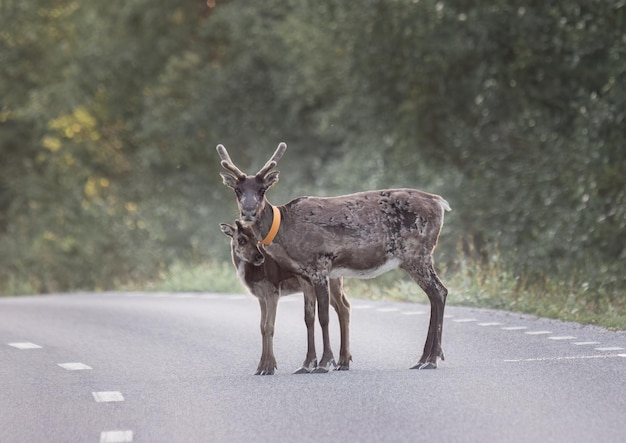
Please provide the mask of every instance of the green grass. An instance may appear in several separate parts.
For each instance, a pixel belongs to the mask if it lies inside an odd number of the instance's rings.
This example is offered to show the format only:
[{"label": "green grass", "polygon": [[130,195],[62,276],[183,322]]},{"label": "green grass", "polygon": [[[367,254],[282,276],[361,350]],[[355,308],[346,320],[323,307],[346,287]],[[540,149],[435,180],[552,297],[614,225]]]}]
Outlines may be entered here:
[{"label": "green grass", "polygon": [[488,263],[479,266],[471,262],[463,261],[455,272],[450,272],[450,287],[454,303],[470,306],[487,307],[588,324],[594,324],[613,329],[626,329],[626,300],[619,294],[615,286],[603,285],[601,277],[591,284],[588,279],[591,273],[580,270],[568,273],[567,277],[537,276],[530,278],[522,278],[514,274],[499,262],[497,255]]},{"label": "green grass", "polygon": [[0,296],[19,295],[30,295],[35,294],[38,292],[35,286],[32,282],[27,279],[17,275],[13,274],[6,274],[0,277],[0,279],[4,280],[0,285]]}]

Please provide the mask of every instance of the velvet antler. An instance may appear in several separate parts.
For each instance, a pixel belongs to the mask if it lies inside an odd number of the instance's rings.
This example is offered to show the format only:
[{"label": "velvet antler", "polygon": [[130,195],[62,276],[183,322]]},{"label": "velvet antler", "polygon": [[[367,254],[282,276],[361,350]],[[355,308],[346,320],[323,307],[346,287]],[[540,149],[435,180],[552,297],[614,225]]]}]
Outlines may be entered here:
[{"label": "velvet antler", "polygon": [[270,159],[256,175],[260,177],[263,177],[269,172],[276,167],[277,163],[283,155],[287,149],[287,145],[282,141],[278,146],[272,157]]},{"label": "velvet antler", "polygon": [[218,153],[222,160],[220,165],[225,169],[231,172],[236,179],[242,178],[247,175],[241,171],[232,161],[226,149],[222,144],[218,144],[216,148]]}]

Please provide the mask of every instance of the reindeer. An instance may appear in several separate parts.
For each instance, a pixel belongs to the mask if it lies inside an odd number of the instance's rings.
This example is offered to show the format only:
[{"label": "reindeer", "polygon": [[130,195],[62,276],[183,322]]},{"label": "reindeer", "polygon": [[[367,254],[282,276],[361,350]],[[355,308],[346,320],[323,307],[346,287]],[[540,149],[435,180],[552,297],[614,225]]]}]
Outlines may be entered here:
[{"label": "reindeer", "polygon": [[435,272],[432,255],[437,243],[443,223],[444,211],[450,211],[448,203],[440,196],[408,188],[369,191],[336,197],[299,197],[279,207],[272,206],[264,195],[278,181],[279,171],[275,169],[287,146],[281,142],[270,159],[256,175],[247,175],[235,166],[223,145],[217,145],[217,151],[221,158],[221,166],[229,172],[221,173],[224,184],[234,190],[242,222],[252,227],[257,240],[266,240],[265,250],[280,266],[306,278],[312,283],[318,306],[318,314],[324,341],[324,351],[318,367],[331,367],[333,358],[328,336],[329,279],[341,277],[371,278],[396,268],[402,268],[427,295],[431,306],[429,327],[422,355],[412,369],[435,369],[444,356],[441,344],[445,303],[448,291]]},{"label": "reindeer", "polygon": [[[273,350],[273,336],[278,300],[280,296],[303,292],[305,299],[305,322],[307,329],[307,354],[301,367],[293,373],[299,374],[328,372],[328,367],[317,367],[317,361],[314,340],[314,327],[316,300],[313,287],[307,279],[281,267],[271,256],[263,254],[262,246],[258,243],[252,230],[236,221],[234,226],[226,224],[220,224],[222,232],[231,238],[231,252],[232,260],[241,281],[259,301],[261,313],[262,352],[256,375],[269,375],[274,374],[276,362]],[[339,278],[329,280],[330,302],[338,314],[341,338],[340,357],[338,364],[330,362],[338,370],[348,370],[351,359],[349,348],[349,331],[350,305],[343,291],[343,280]]]}]

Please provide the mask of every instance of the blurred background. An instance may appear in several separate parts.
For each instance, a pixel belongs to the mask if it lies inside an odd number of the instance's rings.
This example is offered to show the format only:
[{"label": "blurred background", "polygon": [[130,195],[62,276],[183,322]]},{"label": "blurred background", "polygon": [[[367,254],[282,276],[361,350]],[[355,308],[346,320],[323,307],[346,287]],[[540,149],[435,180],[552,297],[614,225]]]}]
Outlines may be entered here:
[{"label": "blurred background", "polygon": [[548,314],[626,319],[626,0],[544,1],[310,0],[151,0],[0,0],[0,294],[14,294],[147,287],[184,268],[231,274],[228,242],[217,226],[236,218],[235,196],[221,184],[216,144],[223,143],[240,168],[254,174],[283,140],[289,147],[279,165],[281,180],[268,196],[277,205],[304,194],[333,195],[376,188],[413,187],[442,195],[452,204],[435,257],[445,282],[452,282],[451,300],[531,311],[542,299]]}]

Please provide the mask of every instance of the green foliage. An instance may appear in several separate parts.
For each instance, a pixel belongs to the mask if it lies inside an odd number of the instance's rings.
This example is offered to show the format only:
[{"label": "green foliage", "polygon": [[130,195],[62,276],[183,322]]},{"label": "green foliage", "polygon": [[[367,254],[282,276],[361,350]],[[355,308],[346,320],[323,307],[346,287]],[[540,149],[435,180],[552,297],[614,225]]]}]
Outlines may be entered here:
[{"label": "green foliage", "polygon": [[[503,1],[371,0],[348,2],[333,0],[243,1],[192,2],[134,0],[98,2],[75,0],[2,0],[0,10],[0,293],[103,289],[155,280],[176,263],[211,263],[227,260],[228,242],[217,226],[237,216],[232,194],[221,185],[215,144],[224,143],[243,170],[256,171],[280,140],[290,146],[280,165],[282,182],[269,193],[273,203],[283,203],[302,194],[332,195],[381,187],[410,186],[442,194],[452,205],[436,257],[451,273],[462,272],[464,259],[477,262],[483,276],[492,267],[496,244],[499,250],[496,272],[536,294],[557,293],[580,311],[616,309],[626,288],[626,131],[626,6],[622,0],[527,2],[522,6]],[[509,308],[526,309],[540,300],[531,298]]]}]

